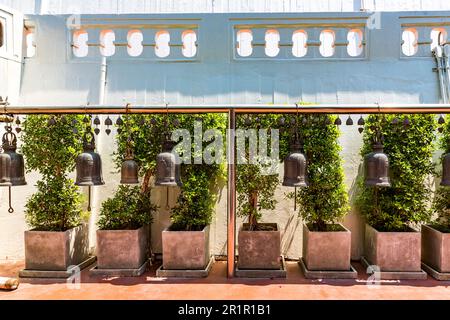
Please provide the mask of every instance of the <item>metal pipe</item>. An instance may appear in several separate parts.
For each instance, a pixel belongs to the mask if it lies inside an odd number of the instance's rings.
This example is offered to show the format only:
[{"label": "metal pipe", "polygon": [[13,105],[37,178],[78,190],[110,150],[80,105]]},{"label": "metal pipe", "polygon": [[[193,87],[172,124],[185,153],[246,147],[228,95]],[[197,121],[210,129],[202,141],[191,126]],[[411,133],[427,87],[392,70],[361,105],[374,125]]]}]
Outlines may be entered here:
[{"label": "metal pipe", "polygon": [[106,90],[107,80],[107,68],[106,57],[102,56],[101,64],[100,69],[100,74],[99,93],[99,98],[98,96],[99,105],[104,105],[104,99]]},{"label": "metal pipe", "polygon": [[445,83],[444,71],[443,66],[442,52],[442,48],[438,45],[432,52],[433,55],[436,61],[436,70],[438,74],[439,84],[440,91],[442,100],[444,104],[447,104],[447,91]]},{"label": "metal pipe", "polygon": [[[359,114],[384,113],[450,113],[450,104],[377,104],[320,104],[302,105],[299,109],[299,113],[317,113],[340,114]],[[168,112],[165,105],[146,105],[130,106],[128,112],[136,114],[177,113],[228,113],[231,109],[238,113],[296,113],[296,108],[294,104],[290,105],[286,104],[210,104],[208,105],[197,105],[193,106],[185,105],[171,105]],[[87,106],[12,106],[10,105],[3,108],[5,114],[82,114],[86,113],[97,114],[125,114],[127,110],[124,105],[118,106],[91,105]]]},{"label": "metal pipe", "polygon": [[447,99],[447,103],[450,99],[450,45],[448,44],[447,44],[442,47],[443,57],[443,64],[444,64],[443,72],[445,75],[446,83]]},{"label": "metal pipe", "polygon": [[235,252],[236,230],[236,184],[235,151],[235,132],[236,124],[235,109],[230,109],[228,116],[228,143],[229,147],[227,149],[228,171],[227,200],[227,207],[228,211],[227,222],[227,275],[230,279],[234,277],[235,267]]}]

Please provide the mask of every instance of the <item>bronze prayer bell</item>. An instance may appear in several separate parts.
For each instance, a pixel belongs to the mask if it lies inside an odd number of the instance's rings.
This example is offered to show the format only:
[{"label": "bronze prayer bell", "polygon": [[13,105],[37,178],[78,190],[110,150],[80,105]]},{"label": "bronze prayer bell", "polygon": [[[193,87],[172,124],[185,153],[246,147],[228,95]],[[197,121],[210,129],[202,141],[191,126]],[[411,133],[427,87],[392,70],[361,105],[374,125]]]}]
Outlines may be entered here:
[{"label": "bronze prayer bell", "polygon": [[384,187],[390,187],[391,185],[389,177],[389,160],[387,156],[383,151],[383,146],[380,141],[373,144],[373,151],[365,156],[365,183],[367,186]]},{"label": "bronze prayer bell", "polygon": [[[93,132],[86,132],[83,137],[84,148],[83,153],[77,156],[76,163],[76,185],[81,186],[91,186],[104,185],[105,183],[102,176],[102,164],[100,155],[94,151],[95,149],[95,138]],[[90,141],[88,141],[88,136],[90,136]]]},{"label": "bronze prayer bell", "polygon": [[291,151],[284,160],[284,177],[282,185],[290,187],[308,187],[307,174],[307,161],[306,156],[302,153],[302,149],[301,145],[297,140],[291,146]]},{"label": "bronze prayer bell", "polygon": [[16,152],[17,146],[17,137],[12,131],[12,127],[7,127],[7,132],[3,135],[2,140],[2,144],[3,152],[0,156],[0,186],[17,186],[26,185],[24,164],[24,160],[23,155]]},{"label": "bronze prayer bell", "polygon": [[176,156],[172,151],[175,145],[176,144],[172,141],[167,138],[163,145],[163,151],[157,155],[156,162],[156,180],[155,185],[158,186],[174,187],[178,186],[182,186],[180,175],[180,171],[181,167],[179,162]]}]

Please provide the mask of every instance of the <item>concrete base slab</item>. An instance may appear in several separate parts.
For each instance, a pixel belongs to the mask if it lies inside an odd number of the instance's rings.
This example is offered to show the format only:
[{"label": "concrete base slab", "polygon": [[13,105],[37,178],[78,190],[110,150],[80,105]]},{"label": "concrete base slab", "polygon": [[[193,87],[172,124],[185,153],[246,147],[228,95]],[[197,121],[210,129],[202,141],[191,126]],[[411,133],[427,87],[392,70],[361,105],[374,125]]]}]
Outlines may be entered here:
[{"label": "concrete base slab", "polygon": [[[421,270],[422,271],[403,271],[399,272],[393,271],[383,271],[379,272],[380,278],[380,280],[426,280],[427,278],[427,274],[425,271]],[[363,266],[367,269],[371,264],[367,261],[365,257],[361,257],[361,262]]]},{"label": "concrete base slab", "polygon": [[[53,278],[66,279],[73,275],[72,270],[59,271],[43,270],[36,270],[24,269],[19,272],[19,278]],[[83,262],[76,266],[80,271],[89,266],[93,264],[96,260],[96,256],[90,256]]]},{"label": "concrete base slab", "polygon": [[235,277],[242,278],[286,278],[287,276],[286,266],[284,256],[281,256],[281,258],[280,269],[240,269],[236,267],[235,272]]},{"label": "concrete base slab", "polygon": [[187,270],[179,269],[181,270],[173,270],[163,269],[163,268],[162,264],[156,271],[156,276],[158,277],[171,278],[205,278],[208,276],[213,264],[215,263],[214,257],[211,257],[205,269]]},{"label": "concrete base slab", "polygon": [[149,262],[147,259],[142,265],[142,266],[136,269],[100,269],[96,266],[95,266],[89,270],[89,273],[93,275],[97,275],[115,277],[134,277],[141,276],[147,269]]},{"label": "concrete base slab", "polygon": [[303,258],[301,258],[298,263],[306,279],[356,279],[358,275],[356,270],[354,269],[352,265],[350,265],[351,270],[345,271],[338,271],[340,270],[332,271],[309,270],[308,270],[306,266],[306,264]]},{"label": "concrete base slab", "polygon": [[423,270],[424,270],[431,276],[435,279],[441,281],[450,281],[450,273],[443,273],[436,270],[430,266],[422,262],[422,265],[421,263]]}]

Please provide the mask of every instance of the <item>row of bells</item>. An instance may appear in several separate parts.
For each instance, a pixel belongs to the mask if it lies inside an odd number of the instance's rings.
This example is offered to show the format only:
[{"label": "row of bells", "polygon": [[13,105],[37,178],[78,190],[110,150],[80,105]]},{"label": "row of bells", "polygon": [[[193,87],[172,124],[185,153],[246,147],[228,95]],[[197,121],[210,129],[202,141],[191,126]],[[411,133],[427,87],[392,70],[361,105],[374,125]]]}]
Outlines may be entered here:
[{"label": "row of bells", "polygon": [[[95,139],[93,133],[85,133],[84,140],[84,151],[76,158],[76,180],[75,184],[79,186],[96,186],[105,184],[102,175],[102,167],[101,158],[99,154],[95,152]],[[172,141],[166,140],[163,145],[163,151],[157,155],[156,164],[156,178],[155,185],[168,187],[175,186],[182,186],[180,175],[180,165],[172,151],[174,144]],[[130,151],[131,150],[127,150],[127,154],[121,166],[121,184],[139,184],[139,168]]]},{"label": "row of bells", "polygon": [[[3,135],[2,142],[3,153],[0,153],[0,186],[18,186],[26,184],[24,172],[24,160],[22,155],[17,153],[17,139],[14,133],[9,131]],[[76,158],[76,186],[95,186],[105,184],[102,175],[102,165],[100,155],[95,152],[95,139],[93,133],[86,133],[84,137],[84,151]],[[383,146],[380,142],[373,144],[373,151],[365,156],[365,184],[369,186],[384,187],[390,187],[389,172],[389,159],[383,151]],[[181,186],[180,171],[180,165],[172,151],[174,143],[167,139],[163,146],[163,151],[157,155],[156,164],[156,186]],[[296,141],[291,147],[291,151],[284,160],[284,176],[282,185],[292,187],[308,187],[307,172],[307,159],[303,152],[300,144]],[[138,184],[138,165],[132,156],[127,156],[122,164],[120,184]],[[443,172],[441,185],[450,187],[450,153],[444,156],[443,163]]]}]

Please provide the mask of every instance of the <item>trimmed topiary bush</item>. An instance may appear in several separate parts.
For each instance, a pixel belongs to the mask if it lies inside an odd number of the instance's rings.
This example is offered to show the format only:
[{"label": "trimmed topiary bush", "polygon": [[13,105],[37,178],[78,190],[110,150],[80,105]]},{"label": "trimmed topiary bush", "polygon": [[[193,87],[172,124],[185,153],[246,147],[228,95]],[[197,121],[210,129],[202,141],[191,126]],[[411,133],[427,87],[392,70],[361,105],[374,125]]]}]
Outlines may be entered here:
[{"label": "trimmed topiary bush", "polygon": [[[433,226],[439,230],[445,232],[450,232],[450,188],[445,186],[438,186],[435,195],[433,203],[433,211],[437,214],[437,219],[433,222]],[[450,152],[450,115],[447,115],[445,124],[443,126],[443,130],[439,140],[439,145],[440,149],[444,151],[440,159],[439,166],[439,179],[442,173],[442,159],[445,154]]]},{"label": "trimmed topiary bush", "polygon": [[[388,156],[390,165],[389,169],[391,181],[391,187],[385,188],[378,188],[378,205],[375,197],[374,188],[365,186],[364,177],[360,177],[358,182],[359,192],[357,198],[357,205],[369,224],[380,231],[408,231],[411,224],[430,221],[432,211],[429,205],[429,201],[432,194],[431,186],[426,183],[426,179],[434,173],[434,165],[432,161],[432,155],[434,148],[434,141],[436,126],[434,115],[408,115],[396,114],[394,115],[386,115],[382,122],[383,117],[376,115],[369,116],[365,124],[363,139],[364,143],[360,153],[363,157],[372,150],[372,138],[374,134],[374,126],[380,126],[384,137],[384,151]],[[409,120],[409,124],[403,124],[406,116]],[[394,119],[398,120],[398,124],[393,124]]]},{"label": "trimmed topiary bush", "polygon": [[97,223],[100,230],[132,230],[137,229],[145,225],[151,224],[152,220],[152,215],[156,210],[156,206],[151,203],[150,192],[142,193],[139,186],[120,185],[114,195],[114,196],[103,202],[100,213],[98,223]]},{"label": "trimmed topiary bush", "polygon": [[[307,188],[298,189],[297,202],[299,206],[299,213],[311,231],[333,231],[336,223],[340,221],[347,214],[349,209],[347,193],[344,182],[344,175],[340,153],[341,148],[338,139],[340,134],[339,127],[334,124],[336,116],[322,114],[299,116],[300,125],[299,130],[300,137],[303,137],[304,147],[304,151],[308,161],[308,167],[307,172],[309,184]],[[292,198],[293,194],[288,195]]]},{"label": "trimmed topiary bush", "polygon": [[[187,129],[189,134],[193,135],[195,122],[201,123],[203,132],[209,129],[218,129],[224,138],[227,125],[227,118],[225,114],[179,115],[170,114],[164,115],[129,115],[124,118],[124,128],[129,124],[134,144],[135,159],[140,166],[140,174],[143,178],[142,187],[142,192],[146,192],[150,189],[152,182],[151,178],[155,175],[156,159],[157,154],[161,152],[165,132],[171,133],[175,129]],[[172,230],[201,230],[211,222],[220,187],[225,176],[226,163],[197,164],[191,159],[191,164],[182,164],[181,169],[181,177],[183,184],[177,205],[171,210]],[[128,136],[128,132],[124,130],[117,136],[118,150],[115,158],[118,168],[122,162]],[[186,143],[191,146],[192,156],[198,155],[199,151],[196,147],[194,141]],[[211,141],[202,141],[202,152]]]},{"label": "trimmed topiary bush", "polygon": [[[25,157],[27,172],[37,171],[43,176],[37,184],[37,191],[27,202],[25,212],[27,223],[36,230],[45,231],[63,231],[79,225],[85,217],[81,208],[82,196],[72,180],[68,178],[68,174],[74,170],[76,156],[82,152],[82,135],[84,131],[83,116],[73,115],[58,116],[36,115],[29,115],[24,122],[22,151]],[[48,122],[54,116],[54,125]]]}]

